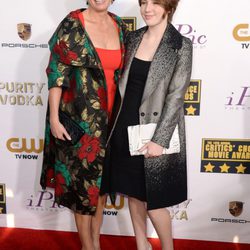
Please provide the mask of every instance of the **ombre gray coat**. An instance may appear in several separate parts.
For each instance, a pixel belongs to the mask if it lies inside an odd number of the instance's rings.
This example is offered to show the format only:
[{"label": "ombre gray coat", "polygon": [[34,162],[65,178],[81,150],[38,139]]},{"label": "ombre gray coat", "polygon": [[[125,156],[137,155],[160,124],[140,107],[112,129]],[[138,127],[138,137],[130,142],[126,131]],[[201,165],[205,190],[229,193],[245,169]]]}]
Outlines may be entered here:
[{"label": "ombre gray coat", "polygon": [[[160,156],[153,158],[145,158],[145,171],[147,198],[147,206],[148,210],[171,206],[175,205],[187,199],[186,150],[185,130],[184,115],[184,96],[190,81],[192,61],[192,43],[188,38],[184,37],[176,30],[172,24],[168,25],[151,64],[142,99],[140,109],[140,124],[157,123],[157,127],[154,134],[152,141],[164,147],[168,148],[171,137],[176,126],[178,123],[181,149],[180,153]],[[126,49],[125,66],[124,71],[119,83],[119,89],[122,105],[131,64],[147,27],[144,27],[134,32],[131,32],[128,37]]]}]

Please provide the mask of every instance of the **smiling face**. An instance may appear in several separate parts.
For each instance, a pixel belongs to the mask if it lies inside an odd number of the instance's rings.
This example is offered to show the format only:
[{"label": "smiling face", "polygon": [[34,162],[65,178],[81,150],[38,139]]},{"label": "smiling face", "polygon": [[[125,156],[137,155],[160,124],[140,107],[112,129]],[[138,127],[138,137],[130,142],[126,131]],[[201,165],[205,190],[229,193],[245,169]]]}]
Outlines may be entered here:
[{"label": "smiling face", "polygon": [[107,10],[111,3],[111,0],[88,0],[89,9],[90,8],[91,8],[96,11],[98,12],[107,11]]},{"label": "smiling face", "polygon": [[151,26],[155,26],[160,24],[163,22],[167,22],[167,14],[165,10],[161,5],[157,3],[153,0],[142,0],[141,2],[140,11],[143,18],[145,22],[149,27]]}]

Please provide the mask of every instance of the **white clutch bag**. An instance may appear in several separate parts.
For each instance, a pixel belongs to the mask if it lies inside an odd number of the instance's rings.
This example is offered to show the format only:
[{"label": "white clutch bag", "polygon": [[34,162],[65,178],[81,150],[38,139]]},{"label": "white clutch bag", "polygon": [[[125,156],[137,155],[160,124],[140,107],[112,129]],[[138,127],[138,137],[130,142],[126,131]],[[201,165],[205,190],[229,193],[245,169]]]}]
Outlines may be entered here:
[{"label": "white clutch bag", "polygon": [[[150,123],[148,124],[138,125],[132,126],[128,126],[127,130],[128,130],[129,149],[131,156],[138,155],[144,155],[146,152],[146,150],[142,152],[137,151],[143,147],[146,143],[150,141],[153,136],[157,124],[155,123]],[[180,151],[180,142],[179,138],[178,125],[177,125],[173,133],[172,137],[170,141],[169,148],[164,148],[163,150],[163,154],[168,154],[179,153]]]}]

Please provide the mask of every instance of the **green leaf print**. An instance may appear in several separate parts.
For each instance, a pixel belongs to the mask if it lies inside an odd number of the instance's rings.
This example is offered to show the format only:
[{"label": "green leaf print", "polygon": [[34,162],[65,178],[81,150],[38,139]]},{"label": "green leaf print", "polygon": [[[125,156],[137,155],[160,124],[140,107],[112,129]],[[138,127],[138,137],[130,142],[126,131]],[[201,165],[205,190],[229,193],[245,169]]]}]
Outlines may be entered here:
[{"label": "green leaf print", "polygon": [[100,190],[101,184],[101,180],[102,180],[101,175],[97,180],[96,185]]},{"label": "green leaf print", "polygon": [[75,75],[76,84],[78,92],[79,91],[81,91],[82,87],[82,79],[80,70],[76,70]]},{"label": "green leaf print", "polygon": [[45,135],[45,139],[46,145],[47,147],[50,143],[50,126],[49,122],[46,122]]},{"label": "green leaf print", "polygon": [[91,134],[90,128],[88,123],[86,122],[81,121],[79,124],[83,129],[85,132],[86,133],[89,135]]},{"label": "green leaf print", "polygon": [[55,173],[56,173],[60,172],[63,176],[65,179],[67,187],[71,182],[71,179],[70,174],[66,166],[67,165],[65,165],[61,162],[57,160],[55,163]]},{"label": "green leaf print", "polygon": [[54,35],[49,42],[49,45],[51,52],[53,48],[57,41],[58,37],[55,35]]}]

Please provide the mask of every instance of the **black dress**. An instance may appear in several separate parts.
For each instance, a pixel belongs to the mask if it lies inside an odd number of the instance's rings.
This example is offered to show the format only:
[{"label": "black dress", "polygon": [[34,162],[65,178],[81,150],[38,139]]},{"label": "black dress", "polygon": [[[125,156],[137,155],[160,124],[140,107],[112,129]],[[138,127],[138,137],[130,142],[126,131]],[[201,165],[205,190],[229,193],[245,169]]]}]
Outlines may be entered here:
[{"label": "black dress", "polygon": [[142,201],[146,201],[146,188],[145,181],[144,160],[144,156],[130,156],[129,149],[127,127],[131,125],[139,125],[139,109],[150,65],[151,62],[134,58],[132,62],[129,74],[127,86],[121,111],[110,141],[110,174],[110,191],[113,193],[118,193],[130,196],[138,199]]}]

